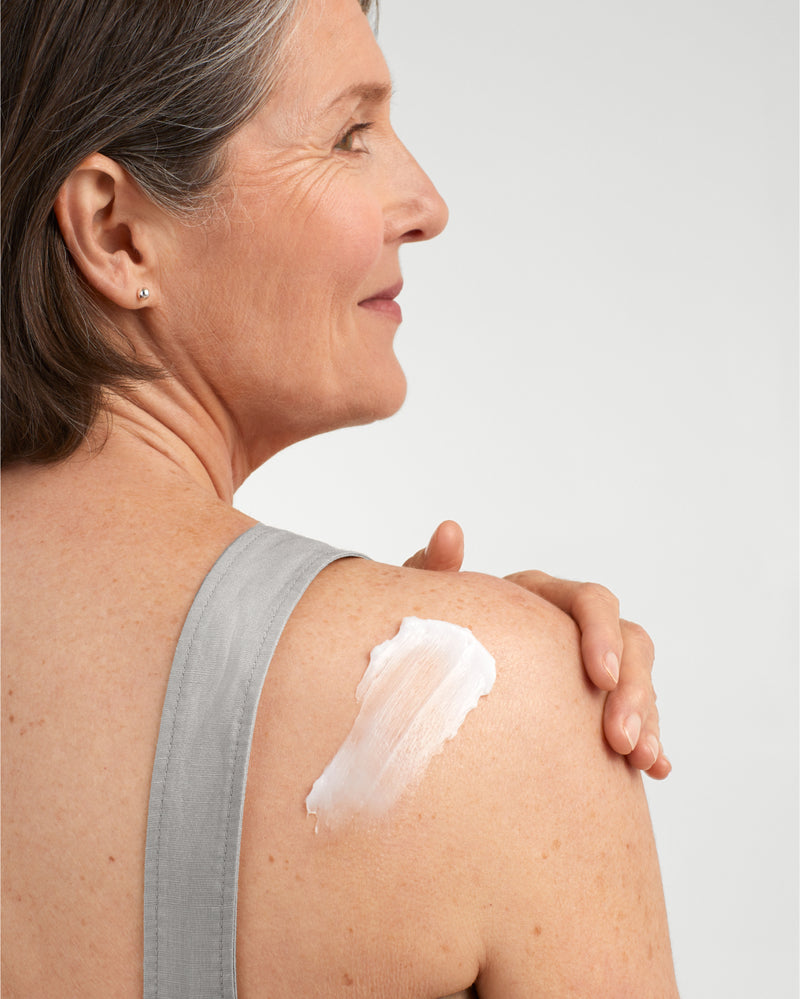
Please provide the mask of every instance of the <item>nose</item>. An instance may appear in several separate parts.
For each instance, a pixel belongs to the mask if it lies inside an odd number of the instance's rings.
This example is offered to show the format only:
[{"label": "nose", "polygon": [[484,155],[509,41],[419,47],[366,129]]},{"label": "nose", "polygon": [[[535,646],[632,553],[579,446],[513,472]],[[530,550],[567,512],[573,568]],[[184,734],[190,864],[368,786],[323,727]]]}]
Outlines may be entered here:
[{"label": "nose", "polygon": [[448,220],[448,208],[435,186],[410,153],[398,140],[399,154],[390,179],[391,198],[384,214],[385,242],[414,242],[432,239],[444,230]]}]

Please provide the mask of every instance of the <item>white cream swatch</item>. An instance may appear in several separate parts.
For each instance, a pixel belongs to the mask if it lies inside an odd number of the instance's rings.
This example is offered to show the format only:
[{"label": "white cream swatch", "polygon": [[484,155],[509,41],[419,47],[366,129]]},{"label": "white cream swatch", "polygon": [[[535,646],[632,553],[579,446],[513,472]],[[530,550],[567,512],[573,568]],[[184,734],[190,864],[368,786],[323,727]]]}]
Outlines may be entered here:
[{"label": "white cream swatch", "polygon": [[355,694],[361,707],[349,735],[316,782],[306,800],[307,812],[317,816],[317,832],[320,827],[335,830],[355,817],[376,818],[388,811],[405,790],[415,785],[422,777],[429,762],[457,732],[468,714],[492,688],[496,675],[494,659],[468,629],[447,622],[406,617],[395,637],[373,648],[369,663]]}]

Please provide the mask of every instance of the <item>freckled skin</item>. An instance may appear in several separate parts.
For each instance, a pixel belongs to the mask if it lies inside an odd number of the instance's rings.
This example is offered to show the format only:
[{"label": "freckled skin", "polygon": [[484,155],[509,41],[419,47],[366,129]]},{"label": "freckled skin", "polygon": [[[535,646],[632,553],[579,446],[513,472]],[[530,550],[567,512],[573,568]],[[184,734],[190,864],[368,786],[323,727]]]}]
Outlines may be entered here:
[{"label": "freckled skin", "polygon": [[[216,558],[253,523],[231,507],[233,490],[251,470],[282,447],[315,433],[388,415],[401,403],[406,385],[392,348],[397,323],[358,304],[398,278],[400,245],[437,234],[447,218],[442,200],[391,130],[387,101],[358,99],[329,116],[318,109],[346,87],[389,83],[386,67],[356,0],[311,0],[284,88],[231,144],[231,171],[218,199],[225,214],[184,225],[158,213],[117,173],[117,204],[133,203],[135,228],[153,265],[151,299],[141,309],[120,305],[121,326],[139,350],[159,353],[172,375],[109,401],[109,438],[52,467],[13,467],[3,477],[4,534],[3,668],[10,690],[3,708],[3,986],[9,995],[130,999],[141,996],[144,843],[153,756],[172,656],[191,601]],[[499,581],[453,573],[428,574],[347,559],[323,572],[300,601],[281,639],[262,695],[248,772],[237,917],[237,971],[241,998],[417,999],[448,995],[486,999],[560,999],[566,997],[675,999],[665,915],[641,780],[602,747],[601,697],[586,686],[574,625],[551,607]],[[305,812],[304,797],[355,721],[354,693],[372,647],[392,636],[404,616],[413,613],[469,627],[499,663],[497,683],[399,807],[390,826],[322,841]],[[374,120],[361,145],[336,147],[350,125]],[[88,233],[93,236],[103,219],[90,203]],[[99,276],[84,265],[83,275],[100,295]]]},{"label": "freckled skin", "polygon": [[421,780],[430,761],[456,733],[466,717],[489,692],[495,677],[495,661],[468,630],[445,622],[405,618],[397,635],[371,651],[369,665],[356,690],[360,711],[349,734],[313,787],[306,801],[308,811],[317,816],[317,828],[329,832],[349,823],[389,820],[395,803]]}]

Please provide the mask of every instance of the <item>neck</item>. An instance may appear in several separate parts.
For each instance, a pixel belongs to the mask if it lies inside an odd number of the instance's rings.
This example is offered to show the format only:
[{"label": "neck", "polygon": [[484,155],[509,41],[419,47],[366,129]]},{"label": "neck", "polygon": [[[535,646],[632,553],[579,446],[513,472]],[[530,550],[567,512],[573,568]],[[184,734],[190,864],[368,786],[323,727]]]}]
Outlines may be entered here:
[{"label": "neck", "polygon": [[245,465],[243,449],[240,445],[234,425],[223,413],[213,413],[188,391],[176,382],[169,378],[140,385],[128,398],[112,393],[105,408],[109,421],[100,420],[91,445],[144,449],[157,456],[188,482],[228,504],[232,503],[234,493],[249,472]]}]

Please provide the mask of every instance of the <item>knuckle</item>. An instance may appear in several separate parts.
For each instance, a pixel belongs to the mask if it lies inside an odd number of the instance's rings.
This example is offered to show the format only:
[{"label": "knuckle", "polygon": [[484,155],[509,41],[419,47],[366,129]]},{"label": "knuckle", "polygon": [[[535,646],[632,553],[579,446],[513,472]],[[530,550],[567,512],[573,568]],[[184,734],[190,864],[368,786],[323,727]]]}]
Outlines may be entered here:
[{"label": "knuckle", "polygon": [[652,702],[648,691],[643,688],[637,688],[633,694],[631,700],[636,710],[642,719],[644,727],[649,718]]},{"label": "knuckle", "polygon": [[646,714],[644,721],[644,726],[648,732],[658,733],[660,726],[659,714],[652,701],[647,705]]},{"label": "knuckle", "polygon": [[649,634],[640,625],[630,622],[623,622],[624,626],[623,637],[625,644],[634,646],[651,661],[655,658],[655,646]]},{"label": "knuckle", "polygon": [[618,614],[618,601],[615,595],[602,584],[591,582],[580,583],[576,596],[576,600],[584,607],[600,604],[608,607]]},{"label": "knuckle", "polygon": [[633,713],[638,714],[642,720],[643,726],[648,724],[653,714],[657,717],[652,689],[650,685],[629,676],[609,695],[609,699],[614,698],[613,713],[621,719]]}]

